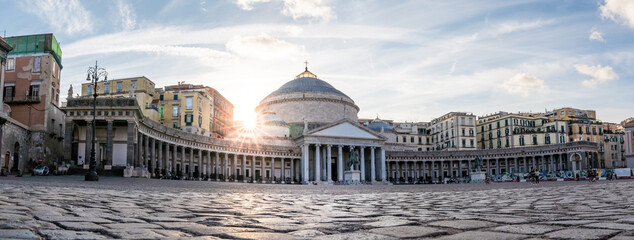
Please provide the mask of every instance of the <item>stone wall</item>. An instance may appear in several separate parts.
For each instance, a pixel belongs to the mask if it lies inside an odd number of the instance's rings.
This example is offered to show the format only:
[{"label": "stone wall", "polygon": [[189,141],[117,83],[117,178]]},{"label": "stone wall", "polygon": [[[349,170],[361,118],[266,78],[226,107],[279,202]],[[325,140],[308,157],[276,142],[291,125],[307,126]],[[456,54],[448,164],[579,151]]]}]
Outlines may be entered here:
[{"label": "stone wall", "polygon": [[[11,118],[7,118],[7,121],[2,126],[2,142],[0,152],[0,168],[5,173],[10,170],[14,171],[19,170],[24,171],[29,169],[25,167],[25,163],[24,159],[27,159],[29,146],[28,143],[29,134],[26,127],[22,124]],[[19,150],[16,155],[15,149],[16,143],[19,145]],[[15,157],[19,158],[18,159],[17,169],[15,162]]]}]

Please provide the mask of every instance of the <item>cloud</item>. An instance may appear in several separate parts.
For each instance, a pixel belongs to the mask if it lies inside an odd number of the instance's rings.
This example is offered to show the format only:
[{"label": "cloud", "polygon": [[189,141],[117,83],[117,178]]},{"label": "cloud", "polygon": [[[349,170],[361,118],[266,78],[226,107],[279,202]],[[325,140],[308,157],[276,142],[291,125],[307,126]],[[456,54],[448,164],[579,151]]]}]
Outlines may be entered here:
[{"label": "cloud", "polygon": [[603,37],[601,32],[599,32],[596,28],[592,28],[591,33],[589,37],[590,40],[593,40],[601,42],[605,42],[604,38]]},{"label": "cloud", "polygon": [[305,51],[304,47],[292,44],[285,41],[274,38],[266,34],[262,34],[258,36],[242,37],[238,36],[226,43],[226,49],[240,56],[251,56],[263,59],[288,58],[297,57],[303,55]]},{"label": "cloud", "polygon": [[200,7],[202,11],[207,12],[206,6],[206,2],[205,0],[201,0],[199,4],[200,4]]},{"label": "cloud", "polygon": [[591,66],[583,64],[576,64],[574,66],[579,73],[593,77],[593,79],[582,81],[582,85],[586,87],[593,88],[600,84],[612,80],[620,78],[609,65],[604,67],[601,65]]},{"label": "cloud", "polygon": [[502,86],[505,89],[510,93],[519,94],[524,95],[522,96],[527,97],[535,93],[540,93],[548,89],[548,87],[543,80],[531,75],[524,73],[518,73],[513,77],[505,81]]},{"label": "cloud", "polygon": [[120,1],[117,1],[117,5],[119,18],[121,22],[121,26],[125,31],[129,31],[134,29],[136,25],[136,15],[134,10],[131,5],[127,3],[122,0],[118,0]]},{"label": "cloud", "polygon": [[539,20],[521,22],[517,21],[512,21],[504,22],[497,24],[493,25],[493,35],[499,35],[529,30],[537,28],[554,23],[556,21],[552,20],[547,20],[537,19]]},{"label": "cloud", "polygon": [[324,22],[327,22],[335,17],[332,11],[332,8],[326,4],[324,0],[284,0],[284,8],[281,13],[294,19],[305,18],[315,18],[320,19]]},{"label": "cloud", "polygon": [[600,5],[599,9],[601,13],[601,17],[604,19],[609,19],[617,23],[622,23],[620,24],[628,25],[629,27],[634,29],[634,1],[628,0],[605,0],[604,4]]},{"label": "cloud", "polygon": [[236,0],[236,4],[239,5],[237,6],[243,10],[249,11],[254,9],[252,5],[255,3],[269,2],[271,0]]},{"label": "cloud", "polygon": [[89,11],[84,8],[78,0],[25,0],[19,1],[20,5],[23,10],[36,16],[42,21],[47,23],[56,31],[64,32],[71,35],[82,32],[92,32],[93,28],[92,15]]}]

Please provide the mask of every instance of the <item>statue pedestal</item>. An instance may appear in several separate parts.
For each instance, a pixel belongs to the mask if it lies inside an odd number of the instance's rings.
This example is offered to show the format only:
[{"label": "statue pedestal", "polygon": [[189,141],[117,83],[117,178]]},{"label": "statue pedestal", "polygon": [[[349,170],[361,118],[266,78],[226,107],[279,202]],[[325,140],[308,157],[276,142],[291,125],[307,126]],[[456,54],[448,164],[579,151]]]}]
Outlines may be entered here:
[{"label": "statue pedestal", "polygon": [[486,178],[486,173],[482,171],[478,172],[474,172],[470,173],[471,181],[470,183],[484,183]]},{"label": "statue pedestal", "polygon": [[355,184],[361,184],[360,178],[361,174],[361,171],[357,170],[351,170],[347,171],[344,171],[344,184],[348,185]]}]

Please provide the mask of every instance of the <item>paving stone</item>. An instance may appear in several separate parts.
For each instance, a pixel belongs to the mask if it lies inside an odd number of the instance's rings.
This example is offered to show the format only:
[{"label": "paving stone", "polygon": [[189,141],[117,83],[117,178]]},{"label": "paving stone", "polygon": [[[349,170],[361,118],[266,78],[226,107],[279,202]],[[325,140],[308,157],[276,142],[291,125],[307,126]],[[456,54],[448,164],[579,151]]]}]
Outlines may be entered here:
[{"label": "paving stone", "polygon": [[418,226],[398,226],[396,227],[379,228],[371,229],[369,232],[377,234],[385,235],[394,237],[399,238],[413,238],[428,237],[441,235],[447,233],[446,231],[435,228]]},{"label": "paving stone", "polygon": [[164,238],[165,236],[153,231],[150,229],[108,229],[107,232],[111,235],[118,237],[116,238],[127,239],[155,239]]},{"label": "paving stone", "polygon": [[229,233],[225,234],[233,238],[244,239],[253,239],[274,240],[290,240],[303,239],[307,239],[307,238],[294,235],[280,233],[266,232],[240,232],[238,233]]},{"label": "paving stone", "polygon": [[59,223],[63,228],[71,230],[86,231],[97,231],[106,229],[104,227],[91,222],[59,222]]},{"label": "paving stone", "polygon": [[544,224],[561,225],[566,226],[570,226],[583,225],[597,222],[597,220],[565,220],[561,221],[555,221],[541,222]]},{"label": "paving stone", "polygon": [[450,220],[446,221],[441,221],[428,223],[428,225],[433,226],[442,227],[453,228],[463,230],[476,229],[490,227],[497,225],[497,224],[491,222],[474,220]]},{"label": "paving stone", "polygon": [[102,226],[113,229],[154,229],[158,228],[161,229],[163,228],[159,225],[155,224],[143,223],[115,223],[111,224],[103,224]]},{"label": "paving stone", "polygon": [[521,225],[508,225],[496,227],[491,230],[511,233],[524,234],[539,235],[561,229],[563,227],[552,226],[546,225],[528,224],[525,224]]},{"label": "paving stone", "polygon": [[470,231],[466,232],[462,232],[454,235],[443,236],[437,239],[448,240],[454,240],[475,239],[499,240],[508,240],[523,239],[527,237],[526,235],[507,233],[496,232],[478,231]]},{"label": "paving stone", "polygon": [[602,239],[612,235],[616,235],[619,231],[615,230],[601,229],[564,229],[558,231],[552,232],[545,235],[551,238],[570,239]]},{"label": "paving stone", "polygon": [[48,239],[57,240],[57,239],[61,240],[72,239],[107,239],[108,237],[95,233],[91,232],[81,231],[59,230],[39,230],[39,233],[44,236]]},{"label": "paving stone", "polygon": [[634,218],[623,218],[625,219],[620,219],[615,222],[622,223],[634,224]]},{"label": "paving stone", "polygon": [[634,225],[629,224],[615,223],[610,223],[603,222],[599,223],[595,223],[584,225],[585,227],[598,228],[610,229],[621,230],[634,230]]},{"label": "paving stone", "polygon": [[344,233],[328,235],[320,236],[313,239],[320,240],[356,240],[360,239],[369,240],[387,240],[398,239],[396,238],[390,237],[383,235],[376,234],[364,232],[355,232],[351,233]]},{"label": "paving stone", "polygon": [[36,234],[30,230],[26,229],[0,229],[0,239],[40,239],[40,237]]},{"label": "paving stone", "polygon": [[312,238],[325,235],[323,232],[317,230],[311,229],[307,229],[303,230],[299,230],[291,232],[288,233],[288,234],[300,237],[307,238]]}]

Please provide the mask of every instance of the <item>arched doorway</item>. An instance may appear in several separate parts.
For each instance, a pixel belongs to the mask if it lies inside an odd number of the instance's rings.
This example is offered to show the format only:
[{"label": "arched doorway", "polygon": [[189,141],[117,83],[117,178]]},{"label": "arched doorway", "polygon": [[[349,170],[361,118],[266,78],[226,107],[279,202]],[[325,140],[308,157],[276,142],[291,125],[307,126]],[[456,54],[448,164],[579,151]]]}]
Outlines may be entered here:
[{"label": "arched doorway", "polygon": [[582,156],[578,153],[573,153],[570,157],[570,159],[572,167],[572,171],[582,170],[581,169],[581,165],[580,165],[582,158]]},{"label": "arched doorway", "polygon": [[11,169],[11,172],[19,172],[19,166],[20,146],[19,142],[16,142],[14,146],[13,157],[13,165]]}]

